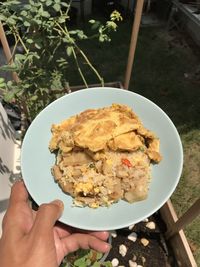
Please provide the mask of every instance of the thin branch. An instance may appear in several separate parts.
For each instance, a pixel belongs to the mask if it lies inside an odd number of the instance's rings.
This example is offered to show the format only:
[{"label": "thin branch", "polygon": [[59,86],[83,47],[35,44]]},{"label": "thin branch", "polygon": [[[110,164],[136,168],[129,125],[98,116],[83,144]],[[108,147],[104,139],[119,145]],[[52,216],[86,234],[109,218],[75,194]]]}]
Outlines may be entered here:
[{"label": "thin branch", "polygon": [[91,63],[83,51],[75,44],[76,47],[85,60],[86,62],[90,67],[96,75],[100,81],[103,88],[104,84],[104,80],[100,75],[98,71],[96,69]]},{"label": "thin branch", "polygon": [[86,87],[88,88],[88,85],[86,80],[81,69],[77,58],[76,55],[74,48],[72,48],[72,52],[77,66],[79,73]]},{"label": "thin branch", "polygon": [[[82,56],[86,62],[93,71],[101,83],[102,87],[104,86],[104,81],[102,77],[101,77],[99,73],[89,60],[85,53],[79,48],[77,44],[73,41],[73,45],[75,46]],[[66,26],[65,25],[65,29],[63,29],[56,21],[56,24],[60,29],[63,33],[69,36],[70,36],[69,32]],[[83,80],[83,75],[82,70],[80,74],[80,71],[79,70],[80,75],[82,72],[81,78],[82,77]],[[77,57],[74,59],[77,60]],[[78,64],[79,68],[80,70],[80,67]],[[75,51],[74,52],[75,54]]]},{"label": "thin branch", "polygon": [[19,40],[19,38],[18,40],[14,34],[15,38],[15,44],[13,48],[11,56],[12,56],[12,60],[15,53]]},{"label": "thin branch", "polygon": [[18,38],[26,53],[27,55],[29,52],[29,51],[26,46],[21,37],[17,29],[16,28],[15,26],[14,30],[15,28],[15,33]]}]

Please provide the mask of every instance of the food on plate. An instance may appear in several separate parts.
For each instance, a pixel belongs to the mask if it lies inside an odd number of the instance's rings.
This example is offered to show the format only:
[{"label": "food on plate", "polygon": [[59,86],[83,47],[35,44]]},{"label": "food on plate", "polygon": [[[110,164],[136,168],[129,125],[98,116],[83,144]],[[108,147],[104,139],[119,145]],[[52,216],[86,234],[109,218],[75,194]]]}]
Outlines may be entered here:
[{"label": "food on plate", "polygon": [[148,190],[151,177],[151,163],[159,163],[162,157],[159,150],[160,141],[153,132],[145,128],[141,121],[131,108],[125,105],[117,104],[112,104],[111,106],[95,109],[89,109],[67,119],[58,124],[53,124],[51,129],[52,135],[49,145],[50,152],[56,152],[56,162],[52,169],[53,176],[64,192],[72,196],[76,206],[88,206],[92,208],[97,208],[100,206],[108,206],[122,199],[131,203],[145,199],[148,195]]}]

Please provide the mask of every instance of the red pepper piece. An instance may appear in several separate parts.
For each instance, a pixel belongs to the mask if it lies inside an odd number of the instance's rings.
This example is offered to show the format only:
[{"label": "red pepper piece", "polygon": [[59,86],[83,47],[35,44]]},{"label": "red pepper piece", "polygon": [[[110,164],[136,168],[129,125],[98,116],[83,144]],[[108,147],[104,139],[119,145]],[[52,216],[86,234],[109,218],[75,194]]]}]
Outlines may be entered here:
[{"label": "red pepper piece", "polygon": [[131,166],[132,168],[132,166],[131,162],[127,159],[126,158],[122,158],[121,160],[122,164],[123,164],[130,168]]}]

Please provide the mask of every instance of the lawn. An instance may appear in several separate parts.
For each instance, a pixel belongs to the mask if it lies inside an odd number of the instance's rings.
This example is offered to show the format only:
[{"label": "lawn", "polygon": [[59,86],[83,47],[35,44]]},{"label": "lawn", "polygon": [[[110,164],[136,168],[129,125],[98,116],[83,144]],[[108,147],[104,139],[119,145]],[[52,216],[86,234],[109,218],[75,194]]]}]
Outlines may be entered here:
[{"label": "lawn", "polygon": [[[179,216],[189,208],[200,195],[200,164],[200,122],[199,118],[200,110],[200,95],[199,91],[200,87],[200,56],[197,49],[189,37],[174,31],[170,33],[166,31],[166,27],[162,25],[158,27],[141,27],[138,40],[132,75],[129,90],[136,92],[152,100],[166,112],[172,120],[177,128],[182,140],[184,152],[184,163],[183,172],[178,186],[171,199],[178,215]],[[112,41],[109,43],[102,43],[86,41],[82,46],[95,66],[104,78],[106,82],[119,81],[123,82],[126,68],[132,24],[131,18],[120,24],[118,30],[112,36]],[[200,218],[198,218],[185,228],[185,232],[195,256],[196,260],[200,265]],[[77,73],[74,69],[69,69],[69,74],[71,81],[71,85],[83,84]],[[85,73],[89,83],[96,83],[98,82],[85,66]]]}]

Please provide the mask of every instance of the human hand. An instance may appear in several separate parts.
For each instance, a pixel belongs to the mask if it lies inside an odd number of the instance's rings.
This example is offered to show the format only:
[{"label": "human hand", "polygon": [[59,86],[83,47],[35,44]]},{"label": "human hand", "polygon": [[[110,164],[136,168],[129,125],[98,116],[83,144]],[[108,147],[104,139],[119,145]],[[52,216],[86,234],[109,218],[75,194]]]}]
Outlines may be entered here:
[{"label": "human hand", "polygon": [[91,248],[99,251],[105,253],[110,249],[109,245],[106,241],[108,237],[108,232],[90,232],[80,231],[56,222],[61,215],[64,207],[62,201],[56,200],[48,204],[42,204],[36,212],[32,210],[28,203],[28,194],[23,182],[19,181],[14,184],[11,191],[9,206],[3,220],[2,231],[3,229],[2,236],[0,240],[0,267],[6,267],[10,266],[19,267],[58,267],[66,255],[71,252],[75,251],[80,248],[86,249]]}]

